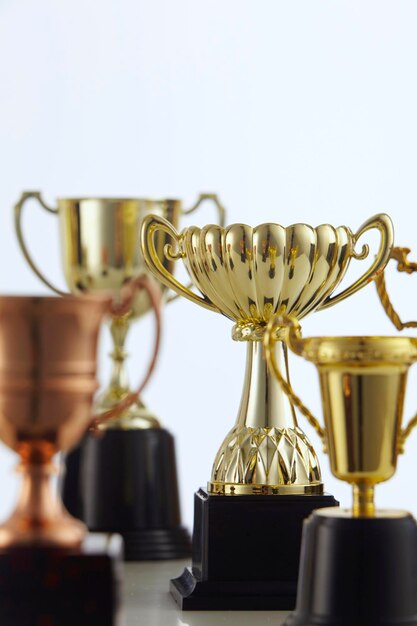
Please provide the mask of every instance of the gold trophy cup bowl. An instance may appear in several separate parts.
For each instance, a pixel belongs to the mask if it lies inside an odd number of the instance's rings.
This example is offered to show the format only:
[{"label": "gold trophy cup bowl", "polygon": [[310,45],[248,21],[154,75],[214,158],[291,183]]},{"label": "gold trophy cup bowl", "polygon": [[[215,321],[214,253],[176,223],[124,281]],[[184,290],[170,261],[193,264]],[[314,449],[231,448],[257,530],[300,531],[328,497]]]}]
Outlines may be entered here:
[{"label": "gold trophy cup bowl", "polygon": [[[338,504],[332,495],[324,494],[319,462],[313,447],[297,422],[294,410],[275,378],[268,370],[264,355],[262,341],[268,321],[278,311],[290,312],[299,319],[314,311],[336,304],[368,283],[386,265],[393,240],[392,225],[388,216],[379,215],[366,221],[356,233],[343,226],[336,228],[327,224],[315,228],[306,224],[297,224],[287,227],[270,223],[252,227],[236,223],[225,228],[214,225],[186,228],[180,234],[166,220],[148,215],[142,225],[142,251],[148,267],[162,283],[199,305],[226,316],[234,322],[233,339],[247,343],[247,364],[241,403],[236,423],[226,436],[216,455],[207,491],[200,488],[195,497],[194,552],[193,566],[171,582],[171,592],[182,609],[289,609],[294,608],[303,519],[314,509]],[[356,252],[357,240],[372,227],[380,232],[380,244],[375,259],[355,283],[334,295],[352,259],[364,260],[369,251],[367,246]],[[168,261],[183,261],[196,292],[189,289],[172,276],[161,261],[155,244],[162,233],[172,240],[164,249]],[[278,334],[274,353],[288,380],[286,346]]]},{"label": "gold trophy cup bowl", "polygon": [[[417,422],[417,416],[413,417],[406,427],[402,428],[403,408],[409,368],[417,359],[417,339],[406,337],[302,337],[298,321],[294,318],[279,314],[271,318],[264,337],[267,359],[271,368],[291,402],[310,422],[320,436],[329,455],[331,471],[338,478],[353,485],[353,505],[351,510],[324,508],[316,512],[305,522],[296,610],[286,623],[290,626],[330,625],[350,623],[360,625],[417,624],[417,580],[415,574],[417,563],[417,524],[407,512],[375,509],[374,486],[392,477],[396,470],[398,454],[403,451],[405,441]],[[274,351],[277,330],[284,334],[286,343],[292,351],[316,365],[319,374],[324,420],[324,429],[294,392],[276,361]]]},{"label": "gold trophy cup bowl", "polygon": [[23,484],[17,506],[11,517],[0,526],[0,548],[16,545],[74,547],[80,544],[87,530],[83,524],[69,515],[49,486],[49,478],[54,472],[53,457],[57,452],[68,450],[77,444],[92,421],[93,398],[97,388],[96,371],[96,357],[98,334],[103,315],[109,311],[111,299],[102,297],[14,297],[0,296],[0,439],[20,456],[20,468]]}]

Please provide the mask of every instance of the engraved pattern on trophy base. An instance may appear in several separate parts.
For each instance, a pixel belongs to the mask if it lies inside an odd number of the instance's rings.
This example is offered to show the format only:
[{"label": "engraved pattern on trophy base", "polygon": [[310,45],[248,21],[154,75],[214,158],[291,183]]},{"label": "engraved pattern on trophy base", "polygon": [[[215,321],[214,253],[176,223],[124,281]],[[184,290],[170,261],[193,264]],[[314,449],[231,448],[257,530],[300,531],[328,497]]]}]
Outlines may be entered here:
[{"label": "engraved pattern on trophy base", "polygon": [[[311,444],[304,433],[298,428],[254,428],[237,426],[230,431],[223,443],[215,459],[212,476],[212,483],[225,483],[250,486],[265,485],[276,485],[276,477],[280,477],[278,486],[309,486],[316,485],[322,491],[321,475],[318,460]],[[273,475],[274,481],[270,481]]]}]

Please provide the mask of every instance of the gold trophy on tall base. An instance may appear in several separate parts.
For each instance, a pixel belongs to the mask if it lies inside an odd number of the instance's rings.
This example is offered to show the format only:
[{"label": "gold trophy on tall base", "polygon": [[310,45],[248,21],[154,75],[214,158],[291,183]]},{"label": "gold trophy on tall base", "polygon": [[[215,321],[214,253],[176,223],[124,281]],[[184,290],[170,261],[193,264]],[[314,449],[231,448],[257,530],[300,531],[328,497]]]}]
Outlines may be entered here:
[{"label": "gold trophy on tall base", "polygon": [[[167,221],[156,216],[146,216],[142,229],[142,247],[145,260],[151,270],[161,282],[197,304],[234,320],[233,339],[247,343],[247,368],[241,404],[236,424],[226,436],[216,456],[207,489],[196,492],[192,567],[171,582],[171,592],[182,609],[288,609],[294,607],[303,519],[315,508],[337,505],[333,497],[324,493],[318,459],[310,442],[297,423],[294,410],[266,365],[262,343],[267,322],[274,313],[283,309],[301,318],[313,311],[335,304],[364,286],[386,265],[393,240],[392,224],[388,216],[380,215],[368,220],[354,235],[348,227],[335,228],[327,224],[314,228],[306,224],[296,224],[286,228],[278,224],[263,224],[254,228],[243,224],[234,224],[224,228],[212,225],[202,228],[190,227],[179,233]],[[381,244],[372,264],[355,283],[337,295],[331,295],[340,283],[351,259],[365,259],[369,251],[365,245],[359,253],[355,250],[358,238],[373,227],[381,233]],[[164,248],[167,261],[183,260],[192,282],[202,295],[198,295],[177,281],[161,261],[156,244],[162,233],[172,241]],[[276,355],[288,378],[286,345],[278,340],[275,346]]]},{"label": "gold trophy on tall base", "polygon": [[[131,560],[168,559],[189,556],[191,547],[189,533],[181,524],[175,454],[174,439],[139,397],[122,414],[100,426],[106,433],[106,437],[87,436],[77,450],[67,457],[62,497],[69,510],[87,523],[92,531],[118,531],[125,540],[125,559]],[[58,217],[61,237],[61,248],[66,282],[71,293],[111,294],[116,307],[110,325],[114,348],[111,354],[113,365],[109,386],[98,397],[96,409],[100,414],[132,395],[125,366],[126,357],[125,342],[130,325],[153,307],[148,292],[150,288],[168,301],[165,287],[157,283],[146,268],[139,246],[139,231],[144,216],[157,213],[177,227],[182,215],[192,213],[206,201],[214,202],[222,222],[224,210],[215,194],[201,194],[194,206],[186,210],[179,199],[118,198],[59,198],[56,208],[47,205],[39,192],[24,192],[15,207],[16,232],[23,254],[34,272],[48,287],[60,295],[65,295],[48,280],[34,262],[25,241],[22,226],[22,210],[28,200],[35,200],[48,212]],[[141,278],[149,289],[137,289],[131,307],[122,312],[118,310],[126,284],[137,284]],[[163,249],[168,240],[162,235],[156,243],[158,253],[169,270],[174,263],[164,260]]]},{"label": "gold trophy on tall base", "polygon": [[76,445],[93,420],[92,402],[97,388],[96,371],[96,355],[99,330],[104,314],[110,310],[111,298],[97,297],[60,297],[0,296],[0,440],[20,456],[19,472],[23,480],[16,507],[10,517],[0,525],[0,592],[1,622],[6,625],[67,624],[114,626],[118,612],[122,540],[119,535],[88,535],[86,526],[66,511],[56,490],[50,486],[51,477],[57,473],[53,456]]},{"label": "gold trophy on tall base", "polygon": [[[338,478],[353,485],[353,505],[351,510],[324,508],[314,512],[304,525],[296,610],[284,623],[288,626],[415,626],[417,622],[417,523],[408,512],[396,510],[377,510],[374,503],[374,488],[378,483],[388,480],[395,472],[398,456],[403,450],[406,439],[417,423],[417,415],[403,429],[402,419],[408,372],[411,365],[417,361],[417,339],[404,337],[315,337],[302,339],[297,319],[278,314],[270,320],[264,340],[268,362],[292,404],[300,410],[317,430],[329,455],[332,473]],[[319,373],[325,428],[321,426],[292,389],[273,356],[277,330],[292,351],[315,364]]]}]

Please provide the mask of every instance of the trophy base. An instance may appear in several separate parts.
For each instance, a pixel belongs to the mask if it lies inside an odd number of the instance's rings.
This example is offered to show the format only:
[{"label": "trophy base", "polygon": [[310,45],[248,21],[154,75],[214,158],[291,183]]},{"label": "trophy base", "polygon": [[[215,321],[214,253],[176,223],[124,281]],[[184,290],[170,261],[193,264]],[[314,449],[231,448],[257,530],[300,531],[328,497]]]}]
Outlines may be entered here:
[{"label": "trophy base", "polygon": [[286,619],[285,626],[345,626],[350,623],[359,626],[417,626],[417,524],[411,515],[398,512],[382,512],[375,518],[354,518],[348,513],[343,512],[339,515],[332,511],[324,509],[313,513],[304,526],[296,611]]},{"label": "trophy base", "polygon": [[164,429],[125,430],[108,428],[102,436],[86,435],[78,449],[68,455],[66,461],[66,473],[62,487],[64,504],[71,513],[83,520],[92,532],[116,532],[122,535],[125,542],[125,559],[129,561],[152,560],[164,560],[186,558],[191,555],[191,543],[188,531],[181,526],[174,442],[172,435]]},{"label": "trophy base", "polygon": [[295,605],[303,521],[314,509],[339,505],[332,495],[293,495],[281,496],[265,495],[209,495],[203,488],[195,494],[195,503],[192,568],[185,570],[179,578],[171,580],[171,594],[182,610],[292,610]]},{"label": "trophy base", "polygon": [[95,623],[104,626],[116,626],[119,622],[119,609],[121,590],[121,579],[122,539],[116,535],[92,535],[87,536],[80,548],[71,550],[61,550],[52,548],[16,547],[0,550],[0,611],[2,624],[21,626],[26,625],[44,624],[50,626],[90,626]]}]

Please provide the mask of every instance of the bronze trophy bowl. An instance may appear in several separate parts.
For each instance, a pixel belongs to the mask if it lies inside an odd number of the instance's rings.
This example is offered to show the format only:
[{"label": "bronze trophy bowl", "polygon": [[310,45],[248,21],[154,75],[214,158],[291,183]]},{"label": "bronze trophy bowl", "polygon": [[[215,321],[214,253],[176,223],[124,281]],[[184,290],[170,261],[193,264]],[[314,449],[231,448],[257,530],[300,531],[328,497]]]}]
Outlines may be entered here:
[{"label": "bronze trophy bowl", "polygon": [[109,309],[110,299],[101,297],[14,297],[0,296],[0,439],[20,456],[19,468],[23,483],[16,509],[10,518],[0,526],[0,548],[16,545],[74,547],[80,545],[87,532],[86,526],[74,518],[65,510],[59,497],[49,486],[50,478],[56,470],[52,457],[60,451],[67,451],[77,444],[91,423],[93,399],[98,386],[96,376],[96,354],[99,328],[104,315]]}]

